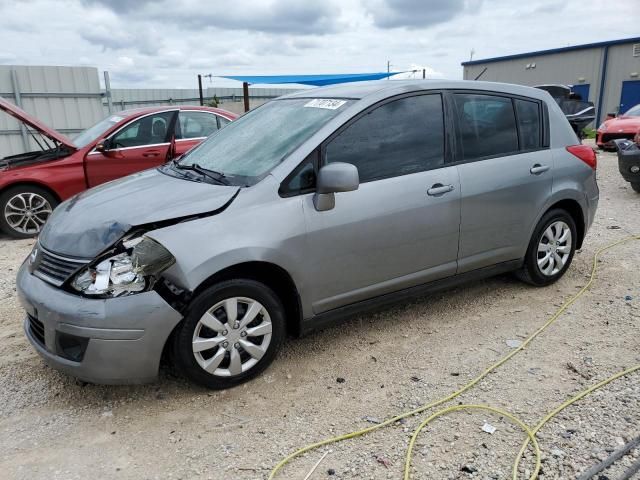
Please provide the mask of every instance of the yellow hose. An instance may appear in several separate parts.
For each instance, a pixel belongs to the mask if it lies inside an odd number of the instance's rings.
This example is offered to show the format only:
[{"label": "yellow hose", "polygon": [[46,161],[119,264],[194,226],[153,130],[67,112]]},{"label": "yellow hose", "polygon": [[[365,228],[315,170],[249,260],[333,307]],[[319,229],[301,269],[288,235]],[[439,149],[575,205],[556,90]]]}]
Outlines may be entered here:
[{"label": "yellow hose", "polygon": [[[532,431],[534,437],[541,428],[552,418],[567,407],[579,400],[590,394],[596,390],[621,377],[640,370],[640,365],[636,365],[612,376],[594,385],[576,395],[563,403],[550,412],[536,425]],[[514,463],[513,470],[513,479],[517,479],[517,471],[523,455],[527,447],[531,437],[529,436],[525,441],[518,454]],[[538,457],[539,452],[535,453]]]},{"label": "yellow hose", "polygon": [[[527,435],[527,445],[530,440],[533,444],[534,450],[536,457],[536,467],[530,479],[535,479],[540,468],[541,462],[541,454],[534,430],[532,430],[523,422],[514,415],[504,410],[493,407],[483,405],[468,404],[464,405],[457,405],[440,410],[423,421],[415,430],[410,441],[408,448],[405,462],[404,479],[409,480],[411,463],[413,449],[418,436],[423,428],[432,421],[441,416],[460,410],[484,410],[499,414],[509,419],[521,427]],[[522,451],[523,453],[526,446]]]},{"label": "yellow hose", "polygon": [[[640,240],[640,236],[634,235],[612,243],[598,249],[594,255],[591,273],[588,282],[574,295],[561,306],[543,325],[534,332],[517,348],[511,351],[486,369],[476,377],[456,391],[440,399],[421,406],[413,410],[402,413],[375,425],[366,428],[323,440],[301,448],[284,458],[274,467],[269,476],[269,480],[273,480],[279,471],[293,459],[307,452],[318,448],[322,446],[339,442],[364,435],[392,424],[404,418],[418,414],[424,411],[452,400],[473,387],[490,373],[501,366],[526,347],[541,333],[557,320],[560,315],[587,291],[594,281],[599,257],[603,252],[621,244],[634,240]],[[404,475],[405,480],[409,480],[413,446],[421,430],[433,420],[443,415],[466,408],[489,410],[505,416],[520,426],[527,433],[527,437],[515,461],[513,471],[513,480],[517,479],[517,468],[530,440],[533,444],[536,457],[536,466],[529,480],[536,479],[540,468],[540,451],[535,436],[539,429],[554,416],[563,409],[599,388],[622,376],[632,373],[640,369],[640,364],[613,376],[591,387],[565,402],[548,414],[534,429],[530,429],[526,424],[510,413],[489,406],[477,405],[461,405],[445,408],[432,415],[421,423],[415,430],[408,448],[405,464]]]}]

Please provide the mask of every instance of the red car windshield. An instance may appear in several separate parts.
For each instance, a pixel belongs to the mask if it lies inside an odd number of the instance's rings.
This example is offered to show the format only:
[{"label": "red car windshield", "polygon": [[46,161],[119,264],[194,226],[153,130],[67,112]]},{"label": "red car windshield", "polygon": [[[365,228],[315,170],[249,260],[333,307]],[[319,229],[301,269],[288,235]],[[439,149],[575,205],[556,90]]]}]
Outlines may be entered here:
[{"label": "red car windshield", "polygon": [[79,148],[83,148],[92,142],[97,139],[113,126],[123,120],[124,118],[117,115],[110,115],[110,116],[102,120],[79,134],[73,139],[73,143]]}]

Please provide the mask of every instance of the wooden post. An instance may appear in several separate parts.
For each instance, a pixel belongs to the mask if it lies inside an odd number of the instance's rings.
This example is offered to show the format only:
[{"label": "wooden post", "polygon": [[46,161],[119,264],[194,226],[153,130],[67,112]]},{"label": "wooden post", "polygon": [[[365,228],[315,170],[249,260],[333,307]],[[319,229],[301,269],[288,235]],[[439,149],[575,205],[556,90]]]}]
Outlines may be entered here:
[{"label": "wooden post", "polygon": [[249,99],[249,91],[248,86],[249,88],[249,83],[247,82],[243,82],[243,87],[244,107],[244,112],[248,112],[250,108]]},{"label": "wooden post", "polygon": [[204,101],[202,85],[202,77],[199,73],[198,75],[198,80],[199,96],[200,106],[202,106],[204,105]]},{"label": "wooden post", "polygon": [[426,69],[423,69],[422,72],[422,78],[425,79],[426,77]]}]

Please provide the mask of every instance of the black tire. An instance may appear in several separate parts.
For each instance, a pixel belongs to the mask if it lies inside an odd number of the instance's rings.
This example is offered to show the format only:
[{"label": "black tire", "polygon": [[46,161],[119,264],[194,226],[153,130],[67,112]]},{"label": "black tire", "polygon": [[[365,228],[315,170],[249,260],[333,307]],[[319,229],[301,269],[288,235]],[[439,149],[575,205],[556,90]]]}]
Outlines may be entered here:
[{"label": "black tire", "polygon": [[[284,309],[278,296],[267,286],[257,281],[245,279],[232,279],[213,285],[202,292],[193,299],[187,311],[180,329],[174,337],[173,357],[180,372],[194,382],[211,389],[224,389],[236,386],[249,380],[263,372],[272,362],[275,358],[284,341],[286,328]],[[259,302],[266,310],[270,318],[272,330],[270,342],[263,356],[250,369],[237,375],[226,377],[210,374],[199,364],[193,351],[193,343],[194,334],[201,318],[206,312],[220,302],[233,297],[245,297]],[[228,353],[221,352],[225,357],[220,366],[230,361],[231,350],[233,346],[229,344]],[[208,351],[213,358],[221,347],[215,347]],[[248,353],[241,347],[238,351],[247,358]],[[240,316],[240,311],[242,307],[238,307],[238,321],[242,320],[244,313]],[[257,321],[265,316],[258,314]],[[211,330],[212,335],[220,334]]]},{"label": "black tire", "polygon": [[631,183],[631,186],[634,191],[638,193],[640,193],[640,183]]},{"label": "black tire", "polygon": [[16,230],[9,224],[5,215],[5,208],[10,200],[17,195],[31,193],[39,196],[45,199],[49,204],[52,211],[59,204],[58,200],[47,190],[37,186],[26,185],[9,188],[1,193],[0,194],[0,230],[12,237],[18,239],[32,238],[38,235],[40,231],[40,229],[36,231],[27,233]]},{"label": "black tire", "polygon": [[[534,286],[546,286],[552,284],[562,277],[571,264],[576,249],[577,239],[577,231],[575,222],[569,213],[561,209],[554,209],[546,213],[540,220],[534,231],[527,250],[523,266],[516,274],[519,279]],[[558,221],[562,221],[569,227],[571,234],[571,240],[570,251],[566,260],[562,268],[556,273],[552,275],[548,275],[544,274],[538,264],[538,246],[542,240],[545,231],[553,224]]]}]

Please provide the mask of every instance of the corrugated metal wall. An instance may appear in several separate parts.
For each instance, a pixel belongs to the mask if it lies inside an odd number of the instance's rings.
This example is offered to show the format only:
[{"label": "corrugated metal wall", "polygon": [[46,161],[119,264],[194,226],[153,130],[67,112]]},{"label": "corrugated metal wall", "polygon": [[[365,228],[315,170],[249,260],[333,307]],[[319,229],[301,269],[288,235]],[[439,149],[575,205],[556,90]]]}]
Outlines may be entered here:
[{"label": "corrugated metal wall", "polygon": [[[112,103],[114,111],[158,105],[199,105],[199,93],[197,89],[111,89]],[[239,114],[244,112],[242,88],[206,88],[203,92],[205,103],[215,95],[220,102],[219,107]],[[268,100],[298,90],[293,89],[249,87],[250,107],[254,108]],[[109,113],[106,100],[103,102],[105,115]]]},{"label": "corrugated metal wall", "polygon": [[[22,108],[48,125],[65,134],[72,136],[103,118],[102,98],[100,89],[98,69],[89,67],[29,66],[0,66],[0,96],[16,104],[20,101]],[[0,158],[26,151],[40,149],[30,135],[22,135],[20,123],[5,113],[0,111]],[[16,97],[16,89],[20,95]]]},{"label": "corrugated metal wall", "polygon": [[[98,69],[91,67],[30,66],[9,66],[0,66],[0,95],[23,109],[54,129],[72,138],[81,131],[93,125],[108,114],[107,100],[101,88]],[[197,89],[111,89],[113,111],[160,105],[199,105],[199,94]],[[40,148],[30,134],[12,117],[0,111],[0,158]],[[206,88],[204,92],[205,101],[216,96],[220,101],[220,107],[238,113],[243,113],[244,107],[241,88]],[[250,107],[254,108],[268,100],[297,90],[289,89],[250,87]]]}]

